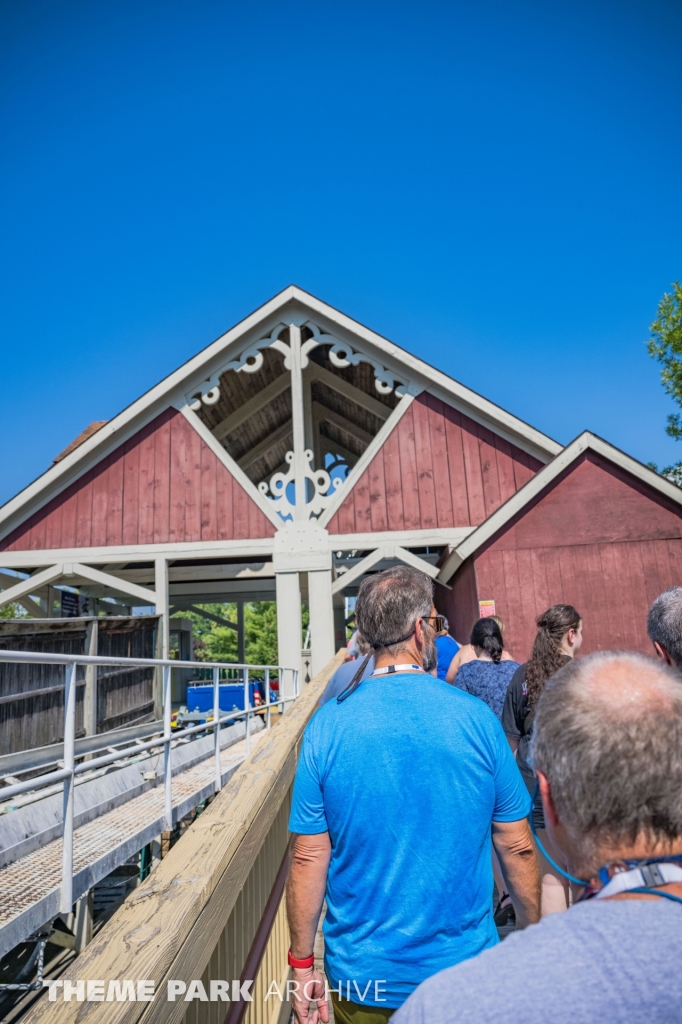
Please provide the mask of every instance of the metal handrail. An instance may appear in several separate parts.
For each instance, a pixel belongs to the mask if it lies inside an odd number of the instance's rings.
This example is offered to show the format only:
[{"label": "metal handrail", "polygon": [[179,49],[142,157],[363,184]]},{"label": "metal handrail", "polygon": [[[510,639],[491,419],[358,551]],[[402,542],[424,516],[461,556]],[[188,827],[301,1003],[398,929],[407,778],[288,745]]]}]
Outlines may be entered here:
[{"label": "metal handrail", "polygon": [[[281,706],[283,714],[286,706],[299,696],[299,669],[285,667],[211,662],[189,662],[169,659],[131,658],[0,650],[0,662],[65,665],[63,768],[0,789],[0,799],[4,800],[21,793],[42,788],[63,780],[63,841],[60,913],[72,913],[73,904],[74,784],[77,775],[162,745],[164,749],[164,823],[167,830],[173,827],[172,783],[171,668],[209,668],[213,670],[213,719],[182,730],[182,737],[213,729],[215,770],[214,793],[222,789],[219,731],[224,723],[245,718],[246,755],[251,751],[251,719],[254,714],[265,712],[266,730],[271,728],[271,708]],[[135,744],[77,765],[75,760],[76,671],[78,665],[154,666],[163,669],[162,705],[163,709],[163,737]],[[219,704],[220,670],[229,668],[242,671],[244,690],[244,710],[231,711],[221,716]],[[251,706],[249,672],[265,673],[265,705]],[[285,673],[291,673],[292,696],[281,696],[283,689],[280,685],[280,697],[275,702],[270,699],[270,672],[277,672],[279,684],[283,685]]]}]

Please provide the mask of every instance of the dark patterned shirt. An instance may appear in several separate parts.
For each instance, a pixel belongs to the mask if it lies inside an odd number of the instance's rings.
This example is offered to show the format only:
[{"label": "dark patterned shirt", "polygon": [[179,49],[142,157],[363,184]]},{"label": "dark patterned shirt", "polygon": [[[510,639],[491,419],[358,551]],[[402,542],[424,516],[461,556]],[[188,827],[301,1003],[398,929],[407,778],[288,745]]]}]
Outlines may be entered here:
[{"label": "dark patterned shirt", "polygon": [[474,660],[464,664],[458,671],[454,681],[454,685],[484,701],[491,709],[500,720],[501,718],[508,686],[519,665],[515,661],[503,660],[498,663],[487,660]]}]

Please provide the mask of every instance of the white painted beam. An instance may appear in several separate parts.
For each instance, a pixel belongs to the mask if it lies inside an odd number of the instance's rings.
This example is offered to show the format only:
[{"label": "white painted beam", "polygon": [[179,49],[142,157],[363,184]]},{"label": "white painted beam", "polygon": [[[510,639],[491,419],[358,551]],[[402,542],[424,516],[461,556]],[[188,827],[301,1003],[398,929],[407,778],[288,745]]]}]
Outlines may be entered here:
[{"label": "white painted beam", "polygon": [[238,408],[215,426],[211,432],[216,439],[221,441],[282,393],[290,387],[289,373],[283,373],[251,399]]},{"label": "white painted beam", "polygon": [[332,596],[331,570],[308,571],[308,602],[310,613],[311,651],[311,668],[313,677],[320,672],[335,654],[334,631],[334,618]]},{"label": "white painted beam", "polygon": [[311,361],[304,372],[305,376],[309,377],[311,381],[318,380],[350,401],[384,421],[389,417],[392,411],[390,407],[384,404],[348,382],[343,378],[333,373]]},{"label": "white painted beam", "polygon": [[431,578],[434,579],[439,575],[439,569],[435,566],[419,556],[400,546],[395,546],[391,553],[390,546],[384,547],[385,557],[393,557],[404,563],[422,571]]},{"label": "white painted beam", "polygon": [[151,606],[157,604],[157,594],[153,591],[110,574],[81,563],[64,563],[63,572],[65,576],[75,576],[84,578],[120,593],[128,594],[141,599]]},{"label": "white painted beam", "polygon": [[19,600],[24,597],[35,593],[37,589],[58,579],[63,575],[63,569],[61,564],[56,564],[36,573],[25,580],[18,582],[14,585],[0,592],[0,607]]},{"label": "white painted beam", "polygon": [[379,547],[364,558],[353,567],[346,572],[339,575],[332,585],[331,590],[332,594],[339,593],[379,562],[383,560],[385,556],[383,547]]}]

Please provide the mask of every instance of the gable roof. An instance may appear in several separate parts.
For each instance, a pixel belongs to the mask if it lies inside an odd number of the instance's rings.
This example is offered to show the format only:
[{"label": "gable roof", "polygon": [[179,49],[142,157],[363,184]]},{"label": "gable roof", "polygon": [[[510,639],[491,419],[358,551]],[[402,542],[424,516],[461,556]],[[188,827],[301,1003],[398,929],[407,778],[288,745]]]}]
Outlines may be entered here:
[{"label": "gable roof", "polygon": [[349,317],[294,285],[290,285],[233,327],[162,380],[76,447],[68,451],[45,472],[0,508],[0,536],[5,535],[71,483],[90,467],[170,405],[180,408],[187,405],[187,390],[199,387],[230,354],[237,354],[275,328],[285,315],[310,317],[341,340],[354,341],[389,365],[409,375],[417,389],[427,389],[516,444],[544,463],[562,450],[559,444],[518,418]]},{"label": "gable roof", "polygon": [[586,451],[592,450],[682,507],[682,489],[646,466],[589,431],[584,431],[533,477],[451,552],[441,569],[437,582],[448,583],[462,564],[493,537],[522,510],[529,505]]}]

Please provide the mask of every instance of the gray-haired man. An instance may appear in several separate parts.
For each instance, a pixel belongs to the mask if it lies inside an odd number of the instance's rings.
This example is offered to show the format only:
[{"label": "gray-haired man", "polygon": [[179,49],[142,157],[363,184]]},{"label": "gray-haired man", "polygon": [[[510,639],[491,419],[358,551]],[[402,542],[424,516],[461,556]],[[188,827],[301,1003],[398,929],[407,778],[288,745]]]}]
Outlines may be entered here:
[{"label": "gray-haired man", "polygon": [[539,919],[539,870],[526,817],[531,802],[497,718],[483,702],[428,674],[438,661],[434,638],[442,623],[433,606],[431,579],[415,569],[404,566],[379,573],[363,582],[356,605],[357,626],[376,654],[374,674],[322,706],[306,729],[295,783],[290,829],[296,834],[287,894],[287,912],[291,935],[290,963],[300,990],[293,1003],[298,1021],[308,1019],[311,998],[319,1002],[309,1021],[328,1020],[328,1004],[321,976],[313,968],[313,942],[326,891],[325,964],[337,1024],[382,1024],[425,977],[497,943],[492,904],[491,833],[520,926]]},{"label": "gray-haired man", "polygon": [[579,901],[565,913],[550,915],[525,933],[510,936],[501,946],[426,981],[395,1016],[395,1024],[487,1024],[500,1016],[500,993],[517,992],[513,1013],[516,1024],[660,1024],[682,1020],[682,686],[678,673],[639,654],[599,653],[570,663],[549,680],[538,704],[534,728],[533,756],[543,802],[548,837],[583,893]]},{"label": "gray-haired man", "polygon": [[672,587],[662,593],[653,603],[649,611],[647,621],[647,632],[654,646],[657,657],[676,668],[682,671],[682,587]]}]

